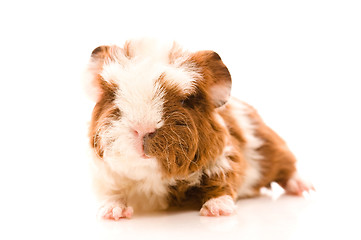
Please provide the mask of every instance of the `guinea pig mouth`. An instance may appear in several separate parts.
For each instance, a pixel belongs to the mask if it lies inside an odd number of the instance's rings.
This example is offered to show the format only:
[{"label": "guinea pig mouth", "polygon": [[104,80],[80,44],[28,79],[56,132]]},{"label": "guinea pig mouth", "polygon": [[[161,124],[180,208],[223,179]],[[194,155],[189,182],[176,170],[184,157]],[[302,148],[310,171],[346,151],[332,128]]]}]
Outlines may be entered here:
[{"label": "guinea pig mouth", "polygon": [[[144,136],[143,141],[143,151],[144,153],[142,157],[145,158],[151,158],[154,153],[154,147],[155,143],[153,139],[155,135],[155,133],[154,133],[151,135],[148,134]],[[152,150],[153,147],[153,152]]]},{"label": "guinea pig mouth", "polygon": [[152,157],[145,154],[144,153],[141,157],[144,159],[148,159],[152,158]]},{"label": "guinea pig mouth", "polygon": [[154,137],[155,133],[150,133],[152,134],[146,134],[143,138],[143,149],[144,155],[143,153],[142,158],[148,159],[152,157],[150,154],[151,154],[151,151],[149,150],[150,146],[150,142],[153,137]]}]

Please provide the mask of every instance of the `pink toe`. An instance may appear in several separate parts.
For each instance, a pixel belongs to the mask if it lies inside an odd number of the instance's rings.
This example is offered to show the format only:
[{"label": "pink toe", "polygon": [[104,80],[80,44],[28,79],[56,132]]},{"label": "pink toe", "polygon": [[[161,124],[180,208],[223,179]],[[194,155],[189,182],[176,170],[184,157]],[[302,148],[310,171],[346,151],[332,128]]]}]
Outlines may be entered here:
[{"label": "pink toe", "polygon": [[200,211],[200,215],[203,216],[211,216],[211,214],[209,210],[207,208],[203,207]]},{"label": "pink toe", "polygon": [[133,215],[133,208],[131,207],[127,207],[127,208],[123,210],[123,216],[126,218],[131,218]]},{"label": "pink toe", "polygon": [[112,215],[114,219],[115,220],[119,220],[122,216],[122,208],[118,207],[114,207],[112,211]]},{"label": "pink toe", "polygon": [[285,187],[286,193],[292,195],[303,196],[304,191],[305,192],[309,192],[313,190],[314,191],[315,189],[312,184],[309,183],[300,178],[296,173],[291,179],[289,179]]}]

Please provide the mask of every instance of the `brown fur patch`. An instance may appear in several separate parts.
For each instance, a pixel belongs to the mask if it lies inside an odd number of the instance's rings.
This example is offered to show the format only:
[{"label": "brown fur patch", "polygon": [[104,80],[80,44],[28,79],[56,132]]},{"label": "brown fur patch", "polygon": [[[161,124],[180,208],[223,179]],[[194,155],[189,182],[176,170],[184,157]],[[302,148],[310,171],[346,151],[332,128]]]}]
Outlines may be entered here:
[{"label": "brown fur patch", "polygon": [[166,91],[164,109],[164,125],[159,129],[153,137],[146,142],[147,154],[155,157],[160,161],[166,175],[170,177],[185,178],[190,174],[203,168],[210,162],[214,161],[221,153],[223,149],[225,139],[224,134],[224,130],[214,119],[212,115],[213,111],[213,107],[208,103],[206,93],[200,89],[194,95],[185,97],[179,88],[166,85],[166,80],[162,83]]},{"label": "brown fur patch", "polygon": [[104,62],[108,59],[112,59],[112,47],[108,46],[99,46],[93,50],[92,55],[92,60],[96,67],[92,69],[94,74],[93,79],[93,83],[98,90],[98,100],[93,110],[92,117],[90,124],[89,133],[90,143],[99,158],[102,158],[104,150],[100,143],[101,142],[99,134],[102,127],[106,127],[109,121],[105,121],[111,117],[120,115],[119,111],[115,109],[114,110],[113,101],[115,97],[115,92],[118,87],[114,84],[106,82],[100,75]]},{"label": "brown fur patch", "polygon": [[90,124],[89,131],[90,144],[96,153],[99,158],[103,158],[104,148],[101,144],[101,140],[100,135],[102,128],[107,127],[110,121],[109,120],[119,119],[121,115],[120,110],[114,107],[113,101],[115,97],[114,94],[114,90],[108,89],[103,92],[99,102],[98,101],[93,110],[92,117]]},{"label": "brown fur patch", "polygon": [[91,53],[92,58],[100,59],[104,59],[110,56],[110,47],[108,46],[103,45],[101,46],[100,46],[96,48],[92,51],[92,55]]},{"label": "brown fur patch", "polygon": [[[203,84],[205,89],[207,89],[208,95],[211,102],[215,107],[219,107],[223,105],[228,101],[230,94],[232,82],[230,73],[229,73],[228,69],[224,64],[220,57],[216,52],[212,51],[200,51],[191,55],[190,60],[194,62],[199,66],[204,79],[198,84]],[[220,95],[216,92],[223,93]]]},{"label": "brown fur patch", "polygon": [[[210,177],[204,174],[200,182],[197,186],[187,187],[187,181],[179,181],[177,185],[172,187],[170,191],[171,195],[170,199],[173,204],[182,205],[185,199],[192,198],[198,202],[198,205],[202,204],[211,198],[221,196],[226,194],[232,196],[235,200],[237,193],[243,182],[247,165],[243,155],[246,140],[240,127],[238,126],[236,118],[230,110],[229,105],[218,111],[227,125],[227,130],[229,134],[230,143],[235,149],[228,158],[231,164],[232,170],[227,172],[214,175]],[[253,120],[256,127],[256,135],[264,141],[264,144],[257,150],[263,157],[259,162],[261,169],[261,179],[253,188],[255,195],[263,187],[269,187],[270,183],[274,181],[285,187],[288,179],[292,177],[296,170],[295,164],[296,160],[294,156],[288,148],[283,140],[271,129],[264,123],[256,111],[250,105],[249,107],[253,110],[249,116]]]},{"label": "brown fur patch", "polygon": [[254,121],[256,126],[256,136],[262,139],[264,143],[258,151],[263,156],[264,160],[259,162],[261,163],[262,178],[258,185],[254,187],[257,189],[265,186],[268,187],[270,183],[274,181],[278,183],[283,187],[296,171],[296,159],[292,152],[288,148],[284,140],[270,128],[265,124],[255,109],[250,106],[249,107],[253,110],[250,116]]},{"label": "brown fur patch", "polygon": [[[296,158],[289,149],[286,144],[284,140],[276,133],[272,129],[267,126],[259,115],[257,111],[251,106],[247,104],[247,108],[250,110],[249,117],[252,121],[255,127],[255,135],[263,141],[262,145],[257,151],[262,157],[262,159],[258,161],[260,165],[261,169],[261,179],[258,184],[254,186],[254,191],[257,192],[263,187],[270,187],[271,182],[275,182],[279,183],[284,188],[288,179],[292,177],[296,170]],[[230,130],[235,136],[240,135],[235,133],[241,130],[232,131],[232,128],[236,128],[236,122],[229,124]],[[231,119],[228,117],[226,121],[229,123]]]},{"label": "brown fur patch", "polygon": [[[179,90],[168,87],[165,87],[167,93],[165,97],[165,126],[157,131],[158,138],[154,138],[154,145],[159,144],[163,138],[163,143],[161,147],[149,154],[161,160],[166,173],[170,177],[175,177],[184,180],[178,180],[176,185],[170,187],[170,197],[172,204],[180,204],[187,199],[191,197],[203,203],[211,198],[225,195],[229,195],[235,198],[242,180],[245,163],[240,149],[235,150],[233,154],[227,158],[231,166],[234,171],[224,172],[210,176],[203,174],[199,183],[195,186],[190,186],[187,180],[187,176],[198,171],[202,172],[214,164],[222,154],[226,144],[226,140],[229,136],[228,130],[221,125],[217,120],[214,115],[217,105],[223,105],[215,102],[209,90],[210,88],[216,85],[225,85],[230,87],[231,78],[227,69],[217,54],[211,51],[205,51],[193,54],[189,61],[195,62],[199,66],[202,73],[203,79],[197,82],[196,91],[189,96],[184,96]],[[171,152],[163,149],[168,144],[179,152]],[[230,140],[233,144],[237,145],[238,138],[231,136]],[[165,140],[167,134],[171,140]]]}]

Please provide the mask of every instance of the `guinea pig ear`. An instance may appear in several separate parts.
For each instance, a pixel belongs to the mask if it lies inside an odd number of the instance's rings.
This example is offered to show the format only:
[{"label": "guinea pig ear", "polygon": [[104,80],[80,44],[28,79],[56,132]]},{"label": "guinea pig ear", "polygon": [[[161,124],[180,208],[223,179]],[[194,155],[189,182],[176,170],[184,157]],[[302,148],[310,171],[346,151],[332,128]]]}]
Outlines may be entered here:
[{"label": "guinea pig ear", "polygon": [[115,46],[107,46],[103,45],[105,46],[100,46],[96,48],[92,51],[90,61],[87,68],[84,79],[84,83],[86,92],[90,99],[96,102],[100,99],[101,95],[103,94],[107,87],[107,83],[103,80],[100,74],[103,68],[104,62],[113,58],[114,50]]},{"label": "guinea pig ear", "polygon": [[227,68],[217,53],[213,51],[199,51],[192,55],[191,59],[197,63],[197,65],[201,67],[201,71],[203,74],[205,87],[208,92],[211,99],[215,107],[219,107],[224,105],[228,100],[230,96],[232,83],[231,76]]}]

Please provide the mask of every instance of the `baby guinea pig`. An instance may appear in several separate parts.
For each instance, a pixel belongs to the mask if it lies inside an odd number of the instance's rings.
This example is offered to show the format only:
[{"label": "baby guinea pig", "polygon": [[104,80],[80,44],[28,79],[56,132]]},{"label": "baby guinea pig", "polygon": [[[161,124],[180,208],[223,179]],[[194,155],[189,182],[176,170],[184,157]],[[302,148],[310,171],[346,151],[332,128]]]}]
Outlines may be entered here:
[{"label": "baby guinea pig", "polygon": [[271,182],[276,182],[285,189],[286,193],[297,195],[313,189],[312,185],[306,183],[299,177],[295,166],[296,160],[282,139],[265,124],[255,110],[245,103],[231,97],[231,75],[218,54],[212,51],[187,52],[175,43],[171,44],[161,44],[155,40],[144,39],[128,41],[123,47],[113,46],[101,46],[93,50],[87,73],[88,92],[96,103],[93,112],[89,131],[90,143],[93,150],[94,183],[96,194],[102,202],[99,213],[102,218],[115,220],[132,217],[133,210],[148,210],[165,209],[171,206],[181,206],[189,202],[199,205],[201,215],[208,216],[231,215],[235,210],[235,202],[238,198],[258,196],[262,187],[269,187]]}]

